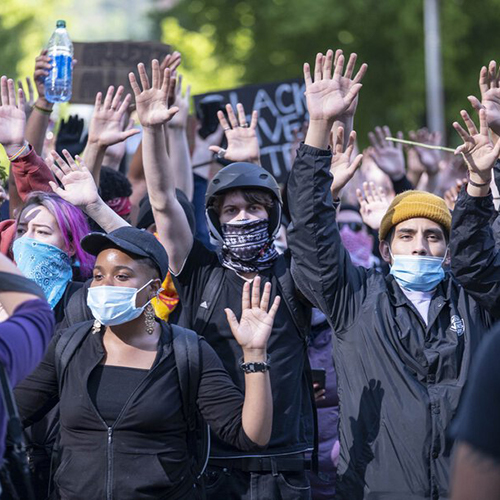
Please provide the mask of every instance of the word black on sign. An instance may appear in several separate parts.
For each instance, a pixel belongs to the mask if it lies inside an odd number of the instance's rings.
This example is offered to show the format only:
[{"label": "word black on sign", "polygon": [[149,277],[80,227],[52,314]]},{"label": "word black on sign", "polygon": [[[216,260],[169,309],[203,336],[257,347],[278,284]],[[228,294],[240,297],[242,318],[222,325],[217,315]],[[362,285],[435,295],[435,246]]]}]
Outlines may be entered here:
[{"label": "word black on sign", "polygon": [[305,99],[305,83],[301,80],[297,79],[276,83],[250,85],[235,89],[194,96],[195,105],[197,110],[200,101],[208,97],[220,97],[223,102],[231,104],[235,110],[238,102],[243,104],[249,123],[252,110],[257,110],[259,114],[257,132],[261,153],[261,163],[276,179],[280,183],[285,183],[290,169],[291,144],[294,140],[293,131],[300,129],[304,120],[308,117]]}]

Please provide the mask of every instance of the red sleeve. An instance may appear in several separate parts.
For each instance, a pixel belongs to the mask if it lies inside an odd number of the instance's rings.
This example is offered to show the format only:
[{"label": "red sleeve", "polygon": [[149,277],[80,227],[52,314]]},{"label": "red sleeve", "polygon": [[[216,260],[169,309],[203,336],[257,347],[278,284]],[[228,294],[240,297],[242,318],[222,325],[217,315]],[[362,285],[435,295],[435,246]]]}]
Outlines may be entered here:
[{"label": "red sleeve", "polygon": [[39,157],[31,146],[30,153],[11,162],[11,166],[16,184],[16,187],[20,197],[23,201],[31,192],[36,191],[52,192],[48,182],[55,180],[49,168],[43,160]]}]

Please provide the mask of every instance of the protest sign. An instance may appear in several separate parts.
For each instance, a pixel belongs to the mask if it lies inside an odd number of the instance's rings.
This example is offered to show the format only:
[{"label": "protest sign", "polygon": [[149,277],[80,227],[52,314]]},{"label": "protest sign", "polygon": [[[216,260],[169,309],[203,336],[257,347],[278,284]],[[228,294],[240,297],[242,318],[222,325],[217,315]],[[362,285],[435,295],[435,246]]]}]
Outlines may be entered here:
[{"label": "protest sign", "polygon": [[122,84],[125,88],[125,93],[132,92],[129,84],[128,75],[130,71],[137,71],[138,62],[144,62],[150,76],[149,62],[155,58],[161,62],[167,54],[171,52],[171,46],[158,42],[143,42],[121,41],[118,42],[74,43],[74,58],[78,61],[74,68],[72,98],[70,103],[87,104],[94,104],[96,94],[100,91],[105,94],[110,85],[117,87]]},{"label": "protest sign", "polygon": [[195,105],[198,110],[199,102],[207,98],[220,96],[224,103],[230,103],[235,110],[238,102],[243,104],[249,123],[252,110],[257,110],[259,114],[257,133],[261,150],[261,164],[281,183],[285,182],[290,168],[290,146],[294,139],[293,131],[299,129],[307,116],[307,110],[305,98],[305,85],[303,80],[296,79],[277,83],[250,85],[235,89],[194,96]]}]

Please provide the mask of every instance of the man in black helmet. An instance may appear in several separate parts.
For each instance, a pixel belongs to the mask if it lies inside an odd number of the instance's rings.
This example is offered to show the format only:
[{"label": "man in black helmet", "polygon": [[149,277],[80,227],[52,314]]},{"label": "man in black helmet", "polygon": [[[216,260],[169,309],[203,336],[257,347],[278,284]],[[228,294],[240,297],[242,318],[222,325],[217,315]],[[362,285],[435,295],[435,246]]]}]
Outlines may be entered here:
[{"label": "man in black helmet", "polygon": [[174,166],[169,162],[162,128],[175,111],[167,107],[167,98],[157,64],[153,62],[153,77],[151,89],[143,66],[139,67],[142,89],[132,80],[139,118],[144,128],[143,145],[143,161],[149,196],[160,239],[169,256],[170,267],[183,307],[184,326],[190,327],[205,338],[217,352],[236,384],[243,388],[244,371],[241,366],[241,350],[230,332],[224,309],[232,307],[236,315],[241,307],[241,291],[243,283],[259,275],[263,281],[272,283],[272,301],[278,293],[283,299],[277,314],[269,344],[269,359],[255,359],[259,369],[270,369],[275,415],[271,440],[268,448],[252,455],[226,445],[214,437],[211,444],[211,456],[205,482],[208,499],[310,499],[311,493],[305,470],[307,465],[305,454],[313,448],[314,429],[311,390],[306,374],[307,358],[306,336],[310,321],[310,309],[299,300],[291,277],[289,254],[279,255],[272,243],[280,225],[282,203],[278,185],[273,177],[258,165],[258,146],[256,134],[257,117],[255,112],[249,126],[242,105],[238,105],[238,119],[230,106],[227,110],[231,127],[222,116],[221,122],[228,140],[226,158],[236,162],[222,169],[211,182],[206,195],[207,218],[211,235],[221,245],[218,253],[211,251],[193,238],[184,213],[175,195]]}]

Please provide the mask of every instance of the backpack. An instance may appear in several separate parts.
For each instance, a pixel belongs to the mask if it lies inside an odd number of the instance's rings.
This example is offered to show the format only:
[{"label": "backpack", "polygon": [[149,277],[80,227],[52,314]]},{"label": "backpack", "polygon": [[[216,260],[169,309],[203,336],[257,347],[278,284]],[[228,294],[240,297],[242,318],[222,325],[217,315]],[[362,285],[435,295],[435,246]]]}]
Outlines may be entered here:
[{"label": "backpack", "polygon": [[[174,353],[182,400],[182,410],[188,426],[187,442],[191,463],[191,469],[195,482],[195,488],[199,490],[199,497],[204,498],[203,476],[208,460],[210,448],[210,432],[208,424],[204,421],[196,405],[201,370],[200,339],[196,333],[180,326],[167,324],[171,331]],[[89,333],[93,320],[71,326],[62,332],[56,344],[55,351],[55,366],[60,390],[61,390],[63,377],[69,362],[80,345]],[[51,483],[59,456],[58,440],[55,441],[51,454]],[[52,491],[52,483],[48,491]]]}]

